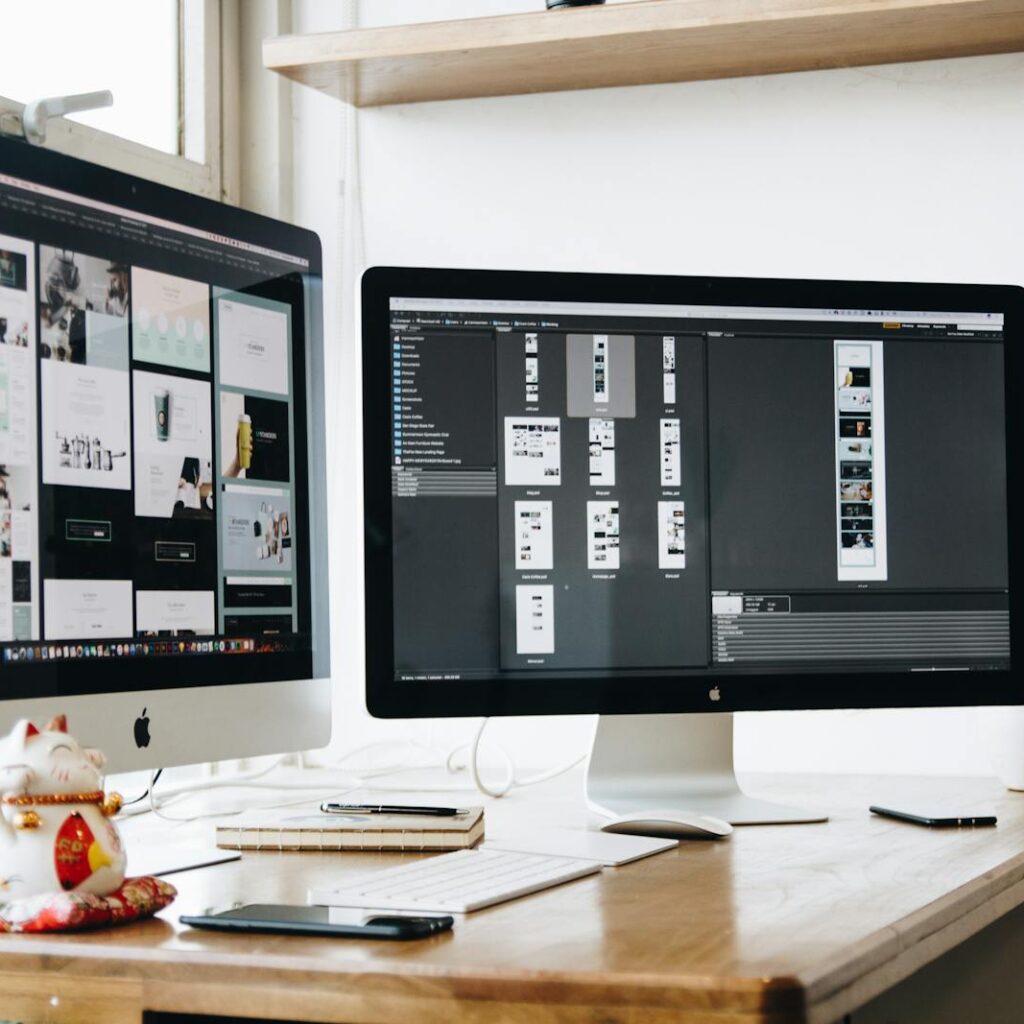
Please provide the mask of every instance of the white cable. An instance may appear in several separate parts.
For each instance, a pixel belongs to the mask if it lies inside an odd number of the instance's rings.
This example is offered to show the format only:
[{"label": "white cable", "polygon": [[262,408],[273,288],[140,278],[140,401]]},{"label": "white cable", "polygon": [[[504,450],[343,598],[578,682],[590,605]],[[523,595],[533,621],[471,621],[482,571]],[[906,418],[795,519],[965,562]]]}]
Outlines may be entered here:
[{"label": "white cable", "polygon": [[[264,777],[283,763],[287,755],[276,758],[268,767],[254,771],[228,777],[216,775],[199,780],[195,780],[179,783],[173,786],[164,787],[161,796],[165,798],[204,790],[220,788],[236,785]],[[153,793],[153,782],[157,772],[152,772],[150,778],[149,794]]]},{"label": "white cable", "polygon": [[373,792],[416,793],[451,793],[455,794],[476,792],[476,786],[469,780],[463,783],[451,784],[421,785],[380,785],[376,783],[369,787]]},{"label": "white cable", "polygon": [[[377,779],[410,771],[419,771],[441,766],[433,764],[407,764],[355,769],[341,793],[349,793],[364,787],[386,792],[443,792],[462,793],[474,789],[485,796],[497,799],[507,795],[512,789],[538,785],[571,771],[586,759],[585,753],[566,764],[523,778],[517,777],[514,760],[500,744],[490,741],[505,763],[505,776],[497,785],[483,780],[480,768],[480,749],[489,718],[483,718],[470,743],[457,746],[448,753],[442,764],[449,774],[455,774],[468,768],[473,782],[424,785],[380,784]],[[151,774],[148,803],[126,812],[127,816],[149,811],[165,820],[183,822],[209,817],[225,817],[237,812],[218,811],[180,818],[163,813],[162,808],[179,799],[214,789],[231,788],[249,788],[292,791],[337,791],[329,781],[277,782],[264,778],[282,764],[287,754],[263,769],[232,777],[216,776],[212,778],[179,784],[162,790],[158,801]],[[392,741],[377,741],[352,750],[333,764],[316,767],[352,771],[341,767],[350,759],[373,749],[392,745]],[[420,748],[434,755],[436,748],[412,740],[404,741],[406,746]],[[469,750],[468,765],[456,764],[456,757],[465,750]],[[289,806],[284,803],[269,806]]]},{"label": "white cable", "polygon": [[479,762],[479,747],[489,719],[485,717],[481,722],[470,745],[470,751],[469,768],[476,788],[484,795],[495,798],[502,798],[516,785],[514,765],[506,754],[507,769],[505,778],[499,786],[493,787],[485,783],[480,773]]},{"label": "white cable", "polygon": [[[188,796],[201,791],[237,786],[245,786],[262,777],[281,765],[288,755],[282,755],[266,768],[231,777],[212,775],[202,779],[179,783],[173,786],[165,787],[161,794],[161,799],[166,802],[181,796]],[[129,817],[154,810],[153,806],[155,781],[160,771],[155,770],[150,773],[150,780],[146,792],[123,807],[121,813],[123,817]],[[204,770],[216,769],[216,764],[206,764]],[[308,788],[311,784],[303,783],[301,788]],[[145,804],[138,802],[148,798]],[[292,788],[289,784],[281,788]],[[263,782],[262,786],[271,785]]]},{"label": "white cable", "polygon": [[[266,768],[232,777],[217,776],[210,778],[182,783],[162,790],[158,801],[155,789],[156,771],[152,772],[147,793],[148,799],[147,804],[130,810],[124,816],[129,817],[148,811],[165,820],[174,821],[190,821],[205,817],[223,817],[237,812],[220,811],[207,814],[201,814],[188,818],[178,818],[163,813],[161,809],[174,801],[214,789],[235,788],[254,788],[276,790],[325,791],[336,791],[337,781],[277,782],[263,778],[281,765],[288,755],[277,758]],[[365,784],[362,777],[355,777],[354,783],[345,787],[343,791],[348,792]]]},{"label": "white cable", "polygon": [[[378,773],[386,773],[394,771],[427,769],[442,766],[443,762],[439,751],[436,747],[414,740],[402,739],[375,741],[356,748],[333,761],[313,766],[317,768],[347,770],[352,771],[362,776]],[[417,748],[423,750],[433,759],[433,763],[421,764],[411,764],[406,760],[399,763],[374,767],[350,767],[346,764],[352,759],[379,748],[387,749],[397,745],[411,750]]]},{"label": "white cable", "polygon": [[567,764],[545,771],[515,782],[516,787],[525,787],[540,784],[567,773],[586,761],[588,754],[584,752],[571,762]]},{"label": "white cable", "polygon": [[[206,788],[215,787],[197,787],[195,788],[157,796],[154,792],[148,791],[145,795],[145,803],[134,803],[123,808],[119,813],[120,819],[126,819],[149,813],[154,813],[162,817],[167,817],[159,813],[161,808],[180,802],[200,793]],[[333,791],[331,785],[308,783],[295,784],[264,782],[239,782],[237,788],[252,788],[268,790],[298,790],[306,793],[315,792]],[[238,812],[230,811],[217,811],[205,816],[229,816],[236,813],[241,813],[241,808]],[[362,788],[365,784],[361,778],[352,788]],[[230,787],[231,783],[225,783],[224,788]],[[168,819],[172,820],[193,820],[191,819]]]},{"label": "white cable", "polygon": [[[259,781],[281,766],[292,755],[282,755],[262,769],[231,776],[217,775],[203,779],[182,782],[175,785],[162,787],[160,796],[163,801],[181,795],[189,795],[209,790],[225,788],[261,788],[295,790],[306,790],[329,789],[333,783],[315,781],[289,782]],[[384,775],[399,771],[435,766],[402,765],[350,770],[355,779],[361,782],[376,775]],[[377,744],[369,744],[345,756],[342,760],[371,748]],[[336,768],[345,771],[340,764],[326,765],[316,767],[325,770]],[[154,773],[152,773],[149,792],[152,793],[152,782]]]},{"label": "white cable", "polygon": [[[479,749],[489,718],[483,718],[470,745],[469,767],[475,786],[481,794],[494,798],[500,798],[508,794],[512,789],[530,786],[546,782],[570,771],[583,762],[588,756],[584,753],[569,763],[522,779],[516,777],[514,761],[502,748],[498,748],[506,762],[507,768],[505,779],[496,787],[487,784],[481,776],[479,764]],[[458,770],[453,765],[453,757],[461,748],[457,748],[449,755],[447,766],[449,771]]]},{"label": "white cable", "polygon": [[199,813],[186,817],[178,817],[166,814],[163,810],[168,804],[208,790],[222,788],[253,788],[260,789],[327,793],[334,796],[341,796],[366,787],[365,779],[361,777],[352,777],[348,784],[339,789],[336,782],[321,781],[295,782],[277,782],[258,778],[277,766],[278,762],[268,768],[236,780],[225,779],[210,783],[201,783],[188,788],[178,787],[176,791],[169,794],[161,794],[158,802],[152,778],[149,790],[148,809],[156,816],[164,820],[176,822],[189,822],[207,818],[229,817],[246,811],[291,806],[297,803],[307,803],[308,797],[297,801],[275,802],[257,809],[247,806],[234,811],[219,810]]},{"label": "white cable", "polygon": [[[333,791],[338,782],[323,781],[279,782],[263,778],[283,763],[288,755],[284,755],[263,769],[234,776],[221,776],[185,782],[162,788],[158,800],[154,786],[155,772],[151,773],[146,802],[126,806],[121,813],[126,818],[147,813],[172,821],[189,821],[204,817],[224,817],[236,812],[219,811],[186,818],[178,818],[162,813],[161,809],[180,799],[215,789],[234,788],[246,788],[310,792]],[[436,762],[428,764],[408,764],[346,769],[341,767],[347,760],[375,748],[392,746],[394,741],[378,741],[355,749],[342,757],[338,763],[315,766],[322,770],[340,769],[350,773],[344,793],[363,788],[372,782],[374,788],[399,791],[416,787],[379,786],[373,780],[406,771],[418,771],[442,766],[437,750],[411,740],[409,746],[421,747],[439,758]],[[472,787],[464,785],[457,787],[441,787],[442,791],[461,791]],[[286,806],[279,803],[270,806]]]},{"label": "white cable", "polygon": [[[366,788],[400,790],[407,787],[380,787],[373,779],[410,770],[420,770],[423,766],[393,766],[359,772],[350,776],[343,788],[339,789],[337,780],[329,781],[280,782],[263,778],[281,764],[283,758],[279,758],[268,767],[242,776],[217,778],[175,786],[157,796],[154,783],[156,772],[152,773],[148,793],[148,807],[132,810],[132,814],[148,811],[161,819],[174,822],[189,822],[207,818],[228,817],[246,810],[273,809],[307,801],[276,802],[259,808],[244,807],[235,812],[222,810],[198,813],[187,817],[178,817],[165,813],[163,808],[174,802],[209,790],[227,788],[244,788],[327,793],[336,797]],[[363,747],[352,754],[362,752]]]},{"label": "white cable", "polygon": [[[188,823],[205,819],[230,817],[248,811],[272,810],[307,803],[308,799],[285,801],[277,801],[257,807],[247,806],[234,811],[222,811],[202,812],[184,817],[180,817],[167,814],[161,809],[167,804],[157,804],[154,800],[154,795],[151,789],[150,794],[150,809],[155,816],[167,821],[178,823]],[[329,791],[331,796],[337,798],[348,794],[363,787],[361,784],[339,790],[325,786],[317,787],[322,791]],[[189,794],[179,794],[175,797],[170,797],[171,802]],[[300,788],[296,786],[285,787],[272,787],[275,788]],[[264,788],[270,788],[270,784],[264,784]]]}]

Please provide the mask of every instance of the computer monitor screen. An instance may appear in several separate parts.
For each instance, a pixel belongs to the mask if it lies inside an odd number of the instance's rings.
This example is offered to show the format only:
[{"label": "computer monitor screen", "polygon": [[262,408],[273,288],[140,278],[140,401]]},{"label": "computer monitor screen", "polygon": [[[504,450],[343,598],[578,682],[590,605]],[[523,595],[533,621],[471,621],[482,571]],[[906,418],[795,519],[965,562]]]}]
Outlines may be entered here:
[{"label": "computer monitor screen", "polygon": [[1007,686],[1011,661],[1011,536],[1008,517],[1011,354],[1017,290],[808,282],[755,282],[382,270],[368,274],[364,297],[368,616],[370,706],[380,713],[503,713],[865,706],[977,702]]},{"label": "computer monitor screen", "polygon": [[[315,235],[17,143],[4,142],[0,154],[0,713],[7,719],[42,702],[63,710],[62,699],[189,687],[196,718],[205,712],[196,688],[311,678],[314,674],[309,363],[320,344],[315,282],[321,270]],[[190,723],[175,722],[177,752],[165,751],[157,763],[188,759]],[[125,738],[148,702],[152,718],[159,701],[122,700]],[[215,715],[228,748],[247,745],[228,738],[224,711]],[[154,732],[171,732],[171,721],[154,718]]]}]

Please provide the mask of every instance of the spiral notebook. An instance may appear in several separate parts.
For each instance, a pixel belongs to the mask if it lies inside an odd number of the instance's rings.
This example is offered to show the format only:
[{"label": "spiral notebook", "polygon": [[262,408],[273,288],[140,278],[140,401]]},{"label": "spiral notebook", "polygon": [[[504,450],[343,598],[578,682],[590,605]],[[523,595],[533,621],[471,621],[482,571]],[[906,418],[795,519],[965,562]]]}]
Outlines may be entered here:
[{"label": "spiral notebook", "polygon": [[474,847],[484,837],[484,816],[482,807],[473,807],[460,814],[450,817],[386,814],[349,815],[287,812],[255,814],[216,825],[216,846],[236,850],[391,851],[453,851]]}]

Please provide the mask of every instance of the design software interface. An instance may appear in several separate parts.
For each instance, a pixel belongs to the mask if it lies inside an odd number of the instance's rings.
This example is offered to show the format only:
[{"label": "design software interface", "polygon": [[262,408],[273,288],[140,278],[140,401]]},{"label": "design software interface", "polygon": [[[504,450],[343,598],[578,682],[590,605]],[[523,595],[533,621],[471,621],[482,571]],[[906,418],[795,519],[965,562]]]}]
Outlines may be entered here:
[{"label": "design software interface", "polygon": [[299,645],[295,547],[296,413],[295,349],[302,346],[302,259],[0,175],[0,647],[5,661],[294,649]]},{"label": "design software interface", "polygon": [[397,680],[596,675],[878,670],[1001,669],[1009,665],[1007,493],[1002,316],[995,313],[757,308],[393,298],[390,315],[395,661]]}]

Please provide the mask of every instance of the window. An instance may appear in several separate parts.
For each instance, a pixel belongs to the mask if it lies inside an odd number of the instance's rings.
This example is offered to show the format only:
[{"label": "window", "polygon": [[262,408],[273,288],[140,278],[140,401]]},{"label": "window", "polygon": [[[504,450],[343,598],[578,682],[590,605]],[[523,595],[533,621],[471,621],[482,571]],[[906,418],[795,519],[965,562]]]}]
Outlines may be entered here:
[{"label": "window", "polygon": [[77,114],[49,123],[46,145],[51,148],[207,196],[222,198],[220,139],[220,0],[100,0],[86,5],[74,0],[37,0],[32,5],[11,9],[5,16],[5,36],[9,43],[5,60],[0,63],[0,117],[4,131],[18,130],[17,119],[25,102],[43,97],[110,89],[115,97],[111,108]]}]

